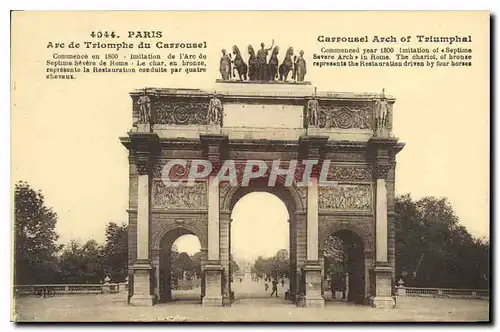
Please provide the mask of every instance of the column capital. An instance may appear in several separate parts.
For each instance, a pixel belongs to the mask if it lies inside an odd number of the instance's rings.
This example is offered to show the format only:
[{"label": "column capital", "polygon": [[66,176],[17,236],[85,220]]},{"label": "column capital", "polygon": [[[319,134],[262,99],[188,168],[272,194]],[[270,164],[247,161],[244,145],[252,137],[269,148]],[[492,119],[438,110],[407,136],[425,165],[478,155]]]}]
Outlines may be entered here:
[{"label": "column capital", "polygon": [[134,161],[135,164],[137,169],[137,173],[140,175],[145,175],[149,174],[150,170],[152,170],[152,161],[149,154],[145,154],[141,153],[136,153],[136,157]]},{"label": "column capital", "polygon": [[381,162],[376,162],[373,170],[375,179],[387,179],[389,173],[392,167],[391,163]]}]

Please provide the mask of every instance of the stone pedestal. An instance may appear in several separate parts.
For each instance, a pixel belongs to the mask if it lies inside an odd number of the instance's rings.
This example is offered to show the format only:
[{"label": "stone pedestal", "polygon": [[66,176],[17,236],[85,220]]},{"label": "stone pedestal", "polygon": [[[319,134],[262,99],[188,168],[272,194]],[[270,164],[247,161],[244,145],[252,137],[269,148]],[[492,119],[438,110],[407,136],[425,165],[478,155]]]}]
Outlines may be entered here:
[{"label": "stone pedestal", "polygon": [[204,306],[222,306],[222,291],[221,287],[222,271],[223,269],[219,261],[208,261],[204,263],[205,285],[205,296],[203,297],[202,304]]},{"label": "stone pedestal", "polygon": [[149,133],[151,131],[151,127],[149,123],[138,123],[136,129],[137,132],[144,132]]},{"label": "stone pedestal", "polygon": [[152,268],[150,260],[138,260],[133,266],[132,268],[134,272],[134,289],[133,294],[130,300],[130,305],[139,306],[152,306],[154,303],[154,297],[151,293],[150,276]]},{"label": "stone pedestal", "polygon": [[319,261],[307,261],[304,267],[306,285],[305,300],[305,307],[324,307],[324,300],[321,289],[322,285],[322,269]]},{"label": "stone pedestal", "polygon": [[370,298],[369,302],[372,307],[376,308],[391,309],[395,308],[395,301],[392,295],[392,268],[388,265],[376,264],[375,268],[371,270],[372,288],[374,292]]}]

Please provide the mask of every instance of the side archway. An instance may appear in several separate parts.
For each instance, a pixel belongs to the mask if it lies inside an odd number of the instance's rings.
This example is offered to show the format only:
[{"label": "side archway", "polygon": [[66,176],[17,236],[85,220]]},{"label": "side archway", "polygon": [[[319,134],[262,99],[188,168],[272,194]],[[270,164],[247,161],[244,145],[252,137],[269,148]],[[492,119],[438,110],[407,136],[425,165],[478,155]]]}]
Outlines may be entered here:
[{"label": "side archway", "polygon": [[373,260],[372,256],[374,240],[373,230],[368,221],[347,222],[331,221],[322,224],[320,234],[320,252],[327,260],[332,258],[326,257],[325,244],[329,237],[333,236],[341,240],[343,248],[343,266],[340,274],[330,273],[333,271],[325,271],[325,280],[328,279],[328,290],[332,292],[332,298],[335,298],[334,289],[338,291],[344,291],[345,299],[358,304],[366,304],[370,296],[370,270]]},{"label": "side archway", "polygon": [[[154,292],[159,302],[169,302],[173,300],[172,290],[174,284],[179,286],[180,282],[172,283],[176,280],[172,278],[172,263],[173,253],[172,249],[174,242],[183,236],[188,235],[195,235],[200,244],[201,252],[205,254],[204,248],[206,248],[206,242],[198,229],[190,225],[174,223],[165,226],[154,236],[153,241],[152,255],[153,261],[153,283]],[[183,287],[189,288],[202,286],[203,280],[198,276],[190,276],[185,283],[183,279]],[[201,296],[197,296],[194,300],[201,301]],[[200,294],[203,295],[203,286]]]}]

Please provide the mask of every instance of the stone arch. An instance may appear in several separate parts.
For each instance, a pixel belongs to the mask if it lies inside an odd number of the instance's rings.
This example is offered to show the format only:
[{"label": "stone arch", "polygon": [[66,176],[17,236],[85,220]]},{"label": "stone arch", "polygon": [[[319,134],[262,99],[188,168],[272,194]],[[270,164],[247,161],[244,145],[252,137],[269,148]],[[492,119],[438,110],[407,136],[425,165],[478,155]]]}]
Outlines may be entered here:
[{"label": "stone arch", "polygon": [[328,236],[335,235],[344,241],[351,244],[358,243],[362,245],[362,248],[353,250],[348,254],[350,258],[347,260],[348,282],[347,300],[359,304],[366,304],[369,298],[371,286],[370,283],[370,270],[372,263],[374,237],[372,225],[368,219],[352,221],[335,221],[331,220],[326,222],[320,223],[319,249],[323,258],[325,241]]},{"label": "stone arch", "polygon": [[[182,219],[178,219],[161,224],[162,228],[156,228],[152,241],[153,275],[154,273],[154,291],[159,302],[169,302],[173,300],[172,292],[171,265],[171,260],[172,246],[176,240],[185,235],[192,235],[196,236],[200,244],[201,252],[206,247],[207,243],[206,236],[196,227],[197,223],[187,223]],[[188,219],[192,222],[194,220]]]},{"label": "stone arch", "polygon": [[[152,243],[153,243],[152,250],[160,250],[162,247],[162,242],[165,237],[172,232],[179,232],[179,236],[175,237],[177,238],[183,235],[191,234],[196,236],[200,242],[201,249],[207,248],[208,242],[207,235],[195,226],[191,224],[177,222],[166,224],[160,230],[160,231],[155,234]],[[176,241],[174,239],[172,243]]]},{"label": "stone arch", "polygon": [[253,192],[267,192],[275,195],[284,202],[289,212],[290,216],[295,215],[296,212],[301,211],[305,211],[306,207],[306,188],[301,188],[294,182],[289,188],[277,181],[274,187],[268,187],[268,178],[266,177],[252,180],[248,186],[232,186],[228,183],[221,184],[220,197],[220,207],[221,211],[231,212],[233,208],[239,200],[247,194]]},{"label": "stone arch", "polygon": [[325,240],[328,236],[332,235],[337,232],[344,230],[350,231],[356,235],[359,236],[363,243],[365,252],[372,252],[373,248],[374,238],[373,228],[369,221],[354,222],[352,221],[345,222],[333,221],[327,221],[325,222],[320,222],[319,242],[319,246],[320,250],[323,250]]},{"label": "stone arch", "polygon": [[[241,183],[236,186],[232,186],[226,182],[220,184],[219,198],[220,212],[226,218],[230,218],[233,209],[240,199],[252,192],[267,192],[277,197],[286,207],[288,214],[289,229],[288,233],[289,239],[289,245],[288,249],[290,257],[290,291],[295,297],[297,285],[297,249],[299,245],[297,239],[297,224],[302,222],[297,219],[298,212],[302,217],[305,213],[307,203],[306,199],[307,187],[299,187],[294,181],[291,186],[284,186],[285,181],[278,176],[274,186],[268,186],[269,177],[263,177],[251,180],[248,186],[241,186]],[[300,245],[304,253],[305,251],[304,244],[301,241]],[[229,221],[229,243],[231,238],[230,223]],[[231,290],[230,282],[227,288]]]}]

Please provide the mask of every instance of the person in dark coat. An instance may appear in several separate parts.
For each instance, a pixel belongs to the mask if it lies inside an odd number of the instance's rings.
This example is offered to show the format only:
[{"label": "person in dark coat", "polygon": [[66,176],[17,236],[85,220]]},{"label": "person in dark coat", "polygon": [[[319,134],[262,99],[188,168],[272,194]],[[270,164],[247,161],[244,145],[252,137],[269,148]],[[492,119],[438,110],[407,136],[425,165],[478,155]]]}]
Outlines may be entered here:
[{"label": "person in dark coat", "polygon": [[276,294],[276,297],[278,297],[278,283],[277,279],[274,279],[272,282],[272,291],[271,296],[272,298],[273,294]]}]

